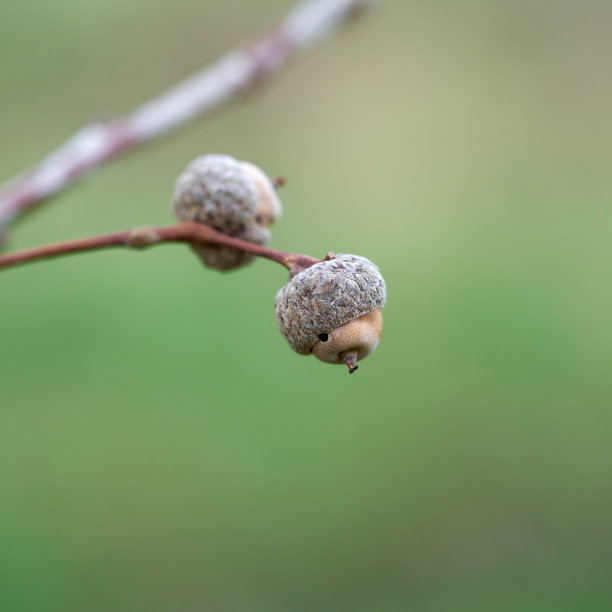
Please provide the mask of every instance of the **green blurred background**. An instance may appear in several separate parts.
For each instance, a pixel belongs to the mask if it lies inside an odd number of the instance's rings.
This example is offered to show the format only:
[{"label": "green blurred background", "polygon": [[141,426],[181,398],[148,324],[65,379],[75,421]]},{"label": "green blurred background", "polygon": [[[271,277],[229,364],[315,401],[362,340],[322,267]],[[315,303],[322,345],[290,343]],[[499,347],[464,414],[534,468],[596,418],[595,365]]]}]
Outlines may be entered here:
[{"label": "green blurred background", "polygon": [[[223,152],[257,163],[272,175],[286,175],[284,219],[274,228],[273,247],[321,256],[329,250],[363,254],[381,266],[389,295],[382,345],[354,374],[292,353],[276,329],[272,302],[287,273],[269,261],[226,276],[206,269],[180,244],[138,253],[118,251],[90,254],[8,270],[0,276],[0,610],[73,611],[377,611],[608,610],[612,608],[611,271],[612,4],[603,1],[431,2],[390,2],[293,64],[260,91],[104,168],[12,227],[7,247],[14,249],[149,224],[169,224],[172,183],[190,159],[205,152]],[[106,113],[120,115],[272,24],[292,3],[270,0],[87,1],[5,2],[0,23],[0,179],[31,166],[85,122]]]}]

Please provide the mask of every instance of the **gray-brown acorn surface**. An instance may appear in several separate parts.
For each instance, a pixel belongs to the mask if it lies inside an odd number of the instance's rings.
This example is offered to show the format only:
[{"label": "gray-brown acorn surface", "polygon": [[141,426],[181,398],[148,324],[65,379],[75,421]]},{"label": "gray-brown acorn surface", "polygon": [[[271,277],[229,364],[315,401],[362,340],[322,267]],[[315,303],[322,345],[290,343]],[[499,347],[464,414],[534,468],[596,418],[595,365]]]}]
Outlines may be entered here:
[{"label": "gray-brown acorn surface", "polygon": [[356,369],[356,362],[370,354],[378,344],[382,330],[382,310],[386,301],[386,286],[378,268],[366,258],[349,254],[339,254],[330,259],[315,264],[294,276],[277,294],[275,306],[276,320],[282,334],[294,350],[301,354],[313,354],[323,362],[347,364],[351,373]]},{"label": "gray-brown acorn surface", "polygon": [[[210,154],[194,159],[176,181],[173,203],[175,214],[180,221],[191,221],[205,223],[221,233],[261,245],[267,245],[271,234],[268,228],[281,214],[281,204],[272,183],[262,171],[251,163],[239,161],[227,155]],[[193,249],[207,266],[225,271],[241,266],[253,260],[253,256],[228,247],[194,246]]]}]

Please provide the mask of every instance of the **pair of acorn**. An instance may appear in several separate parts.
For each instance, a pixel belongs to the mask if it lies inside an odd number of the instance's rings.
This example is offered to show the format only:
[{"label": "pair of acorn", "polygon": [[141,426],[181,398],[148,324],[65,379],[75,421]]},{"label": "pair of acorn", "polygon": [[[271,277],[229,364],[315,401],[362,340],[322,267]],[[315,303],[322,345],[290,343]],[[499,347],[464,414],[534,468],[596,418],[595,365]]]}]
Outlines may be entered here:
[{"label": "pair of acorn", "polygon": [[[378,345],[382,329],[382,310],[386,301],[385,283],[377,267],[366,258],[349,254],[340,254],[316,263],[295,275],[277,293],[275,305],[276,320],[282,334],[295,351],[303,355],[314,354],[320,361],[347,365],[351,374],[357,369],[356,362],[370,354]],[[222,233],[261,245],[267,245],[270,238],[269,226],[280,217],[282,207],[273,183],[260,168],[248,162],[239,161],[227,155],[210,154],[193,160],[176,182],[173,205],[178,220],[204,223]],[[254,256],[229,247],[192,246],[206,266],[226,272],[251,262]]]}]

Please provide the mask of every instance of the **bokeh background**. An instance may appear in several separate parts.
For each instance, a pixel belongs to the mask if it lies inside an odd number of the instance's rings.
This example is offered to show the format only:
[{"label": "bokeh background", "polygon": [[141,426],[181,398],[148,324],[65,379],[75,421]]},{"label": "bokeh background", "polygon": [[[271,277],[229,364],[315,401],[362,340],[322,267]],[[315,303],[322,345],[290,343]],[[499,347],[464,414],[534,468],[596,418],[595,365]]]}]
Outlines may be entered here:
[{"label": "bokeh background", "polygon": [[[176,244],[141,253],[102,252],[7,270],[0,278],[0,610],[193,611],[471,611],[607,610],[612,607],[612,375],[611,276],[612,4],[602,1],[392,1],[305,56],[256,93],[107,166],[12,227],[7,247],[14,249],[149,224],[169,224],[172,183],[190,159],[205,152],[226,152],[286,177],[284,217],[274,230],[274,247],[321,256],[329,251],[362,253],[380,265],[389,286],[383,342],[355,374],[292,353],[275,327],[274,294],[287,278],[283,268],[265,260],[227,276],[203,268],[187,248]],[[0,179],[31,166],[84,123],[100,115],[124,113],[273,23],[292,3],[277,0],[131,1],[23,0],[4,4],[0,24]]]}]

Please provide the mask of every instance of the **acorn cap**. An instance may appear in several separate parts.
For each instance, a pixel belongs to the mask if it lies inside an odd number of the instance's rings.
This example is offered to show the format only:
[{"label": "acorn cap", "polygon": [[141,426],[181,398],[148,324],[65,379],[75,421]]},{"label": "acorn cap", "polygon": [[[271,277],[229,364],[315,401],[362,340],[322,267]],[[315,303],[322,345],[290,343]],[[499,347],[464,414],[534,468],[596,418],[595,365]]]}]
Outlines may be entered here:
[{"label": "acorn cap", "polygon": [[195,158],[177,180],[175,186],[173,205],[177,218],[182,221],[194,221],[208,224],[218,231],[234,236],[245,230],[247,226],[254,222],[258,200],[258,190],[253,180],[240,162],[230,156],[217,154],[211,154]]},{"label": "acorn cap", "polygon": [[348,254],[339,254],[332,259],[317,263],[296,275],[277,293],[275,307],[276,320],[282,334],[295,351],[302,354],[309,354],[319,339],[318,335],[328,333],[356,318],[384,307],[386,300],[386,286],[377,266],[364,257]]},{"label": "acorn cap", "polygon": [[[256,256],[227,246],[192,246],[192,249],[198,254],[205,265],[209,267],[224,271],[227,271],[251,262]],[[267,245],[270,237],[270,231],[266,228],[256,224],[252,224],[242,232],[235,236],[239,238],[260,245]]]}]

